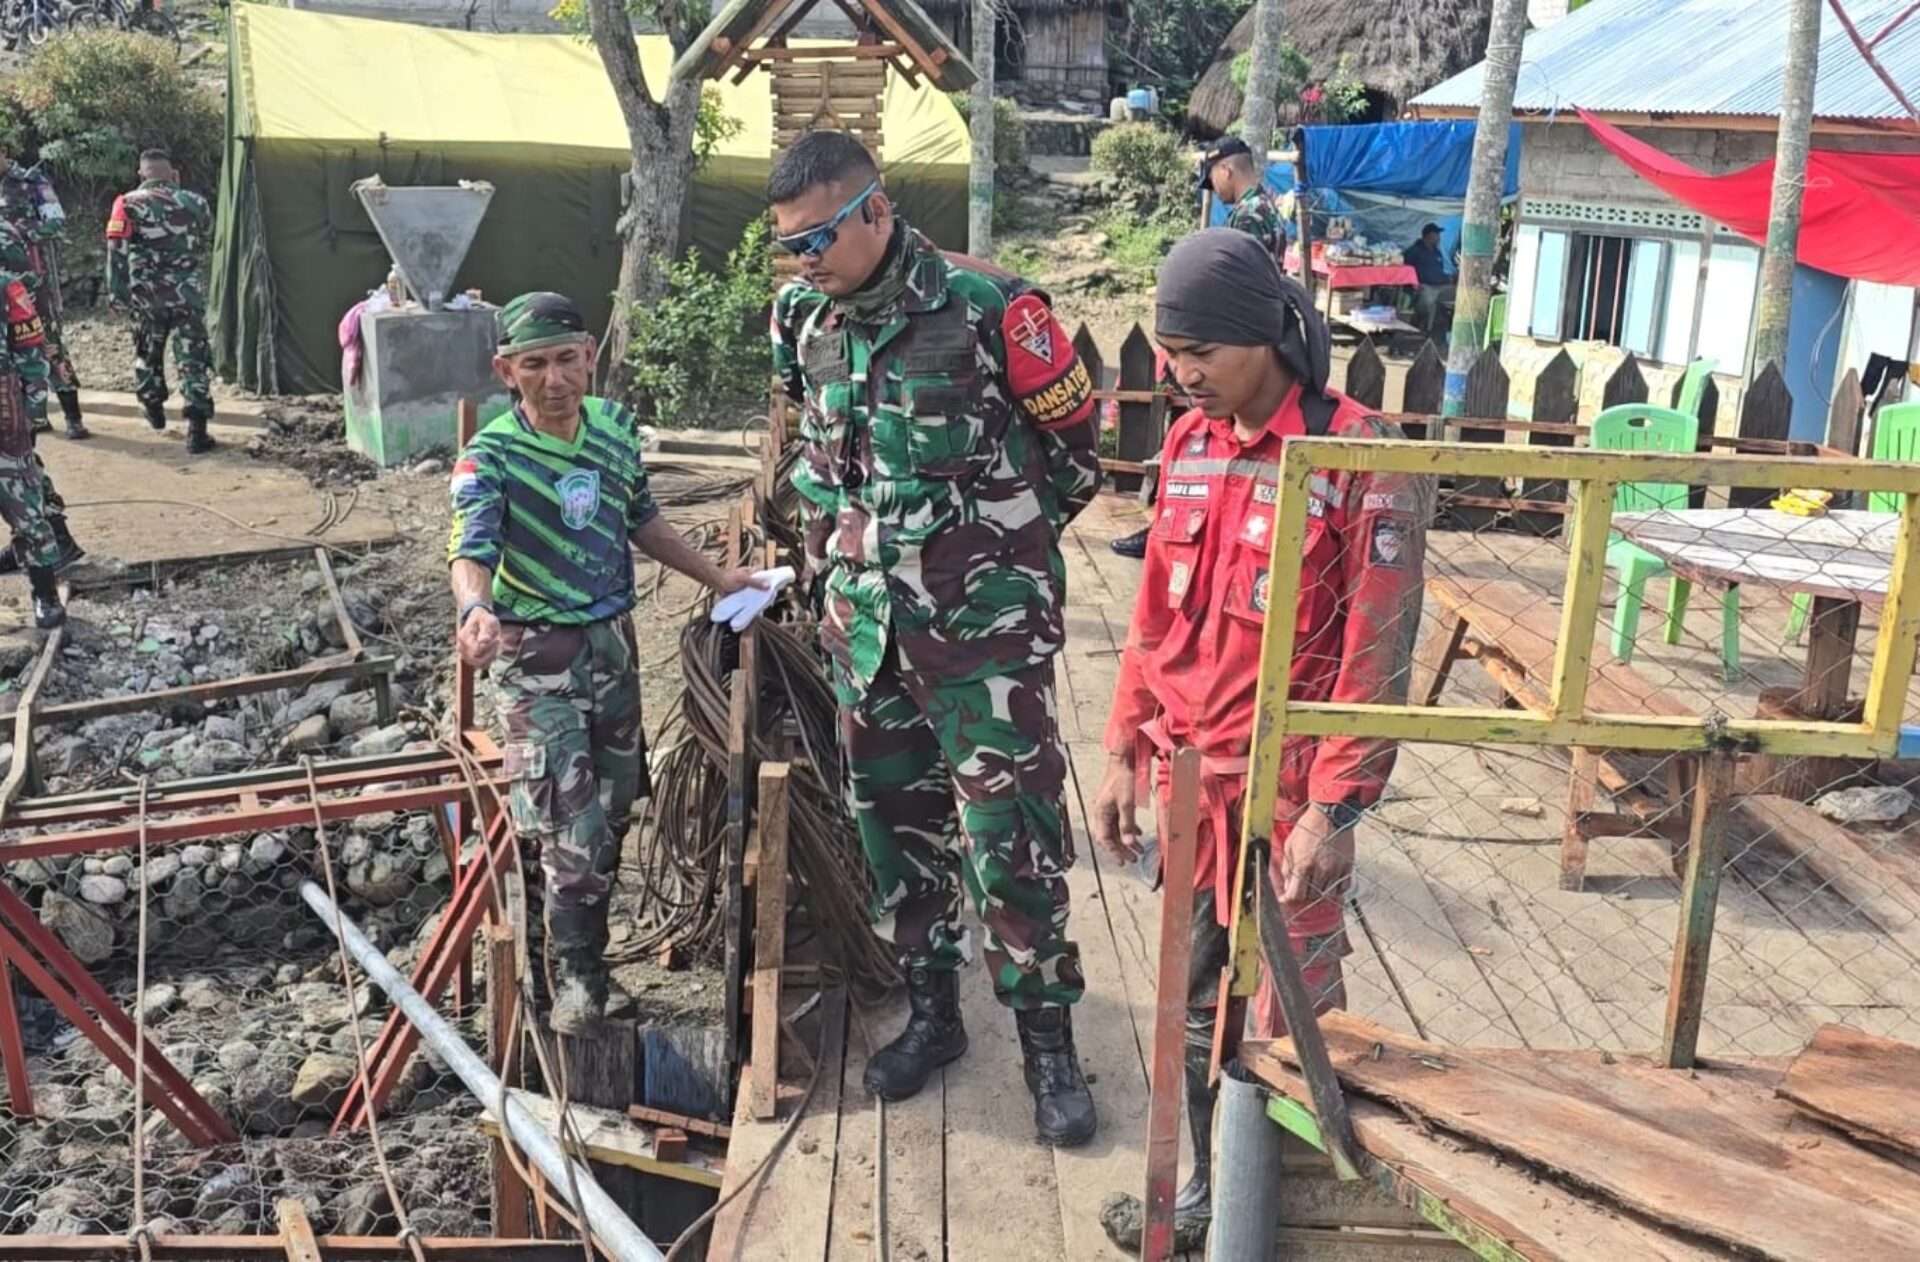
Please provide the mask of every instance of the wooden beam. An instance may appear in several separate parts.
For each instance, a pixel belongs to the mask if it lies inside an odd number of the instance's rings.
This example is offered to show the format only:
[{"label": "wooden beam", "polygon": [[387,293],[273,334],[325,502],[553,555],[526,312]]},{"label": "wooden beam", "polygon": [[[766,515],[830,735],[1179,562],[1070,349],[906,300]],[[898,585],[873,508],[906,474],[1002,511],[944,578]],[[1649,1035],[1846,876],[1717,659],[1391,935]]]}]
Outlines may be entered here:
[{"label": "wooden beam", "polygon": [[903,54],[908,51],[903,45],[894,43],[871,45],[846,45],[831,47],[777,48],[756,48],[744,54],[742,60],[751,64],[774,63],[823,62],[845,59],[856,60],[882,60]]},{"label": "wooden beam", "polygon": [[723,1123],[634,1104],[627,1111],[628,1115],[638,1121],[662,1127],[675,1128],[692,1133],[720,1139],[728,1139],[732,1132],[731,1127]]},{"label": "wooden beam", "polygon": [[[657,1175],[683,1182],[718,1189],[722,1183],[723,1162],[690,1147],[679,1161],[668,1161],[659,1157],[654,1130],[615,1111],[569,1103],[568,1114],[578,1132],[586,1158],[593,1162]],[[510,1096],[549,1133],[573,1151],[570,1135],[564,1139],[559,1135],[558,1110],[549,1098],[516,1088]],[[500,1137],[499,1122],[489,1113],[480,1120],[481,1129],[492,1138]],[[577,1257],[580,1246],[573,1245]]]},{"label": "wooden beam", "polygon": [[[48,633],[32,671],[16,705],[12,761],[5,779],[0,785],[0,820],[5,819],[25,783],[34,760],[32,743],[34,710],[39,692],[65,645],[69,623],[64,622]],[[62,582],[58,591],[63,605],[70,601],[70,587]]]},{"label": "wooden beam", "polygon": [[1695,1064],[1725,854],[1734,761],[1732,754],[1716,752],[1701,759],[1694,795],[1694,815],[1681,900],[1660,1060],[1670,1068],[1690,1068]]},{"label": "wooden beam", "polygon": [[784,965],[787,900],[787,858],[789,823],[789,766],[784,763],[763,764],[758,773],[758,832],[761,848],[756,887],[755,960],[753,987],[752,1051],[747,1085],[752,1116],[760,1120],[770,1119],[775,1115],[779,1071],[781,970]]},{"label": "wooden beam", "polygon": [[1140,1258],[1145,1262],[1164,1262],[1172,1256],[1174,1243],[1174,1209],[1179,1151],[1179,1121],[1184,1093],[1185,1017],[1191,947],[1190,932],[1195,903],[1193,877],[1196,858],[1201,756],[1197,749],[1179,749],[1172,755],[1172,797],[1168,817],[1166,842],[1161,851],[1165,868],[1151,1062],[1143,1236]]},{"label": "wooden beam", "polygon": [[[384,656],[355,660],[345,653],[318,660],[305,667],[220,680],[119,697],[90,699],[37,708],[34,715],[39,723],[85,722],[100,718],[166,708],[185,703],[202,703],[340,680],[371,680],[377,685],[391,677],[395,660]],[[19,706],[8,712],[18,722]]]},{"label": "wooden beam", "polygon": [[912,58],[914,64],[930,76],[936,75],[941,63],[932,58],[928,51],[919,44],[891,11],[885,0],[860,0],[861,5],[874,19]]},{"label": "wooden beam", "polygon": [[1606,559],[1615,488],[1609,481],[1582,483],[1570,540],[1564,602],[1559,630],[1548,711],[1550,719],[1584,715],[1600,596],[1606,575]]},{"label": "wooden beam", "polygon": [[322,1262],[322,1255],[302,1202],[292,1198],[282,1198],[276,1201],[276,1214],[287,1262]]}]

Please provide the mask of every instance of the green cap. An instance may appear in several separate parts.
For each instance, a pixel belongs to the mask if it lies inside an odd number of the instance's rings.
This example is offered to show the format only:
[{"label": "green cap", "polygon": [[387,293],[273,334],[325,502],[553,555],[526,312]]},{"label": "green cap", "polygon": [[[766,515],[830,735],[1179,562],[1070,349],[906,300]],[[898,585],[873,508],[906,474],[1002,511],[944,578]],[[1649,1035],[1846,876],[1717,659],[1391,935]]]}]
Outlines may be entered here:
[{"label": "green cap", "polygon": [[584,318],[572,300],[558,293],[539,291],[520,295],[498,310],[496,317],[497,352],[502,355],[516,354],[560,345],[580,339],[589,333]]}]

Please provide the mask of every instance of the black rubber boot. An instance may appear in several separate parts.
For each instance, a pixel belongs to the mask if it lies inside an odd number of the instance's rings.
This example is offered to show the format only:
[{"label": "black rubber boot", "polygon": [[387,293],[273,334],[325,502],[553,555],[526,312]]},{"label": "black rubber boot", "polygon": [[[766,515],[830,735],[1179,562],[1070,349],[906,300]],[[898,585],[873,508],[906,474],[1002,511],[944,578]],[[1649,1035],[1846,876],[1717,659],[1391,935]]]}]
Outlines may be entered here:
[{"label": "black rubber boot", "polygon": [[607,935],[605,902],[598,906],[560,910],[547,908],[547,952],[552,970],[550,981],[553,1000],[548,1024],[556,1033],[573,1036],[588,1033],[604,1019],[608,1000],[608,975],[604,957]]},{"label": "black rubber boot", "polygon": [[968,1042],[960,1014],[957,972],[913,964],[908,966],[908,994],[911,1011],[906,1027],[896,1039],[871,1056],[863,1078],[867,1091],[889,1102],[905,1101],[922,1091],[935,1070],[959,1058],[967,1050]]},{"label": "black rubber boot", "polygon": [[65,421],[65,437],[71,440],[83,440],[92,437],[91,433],[84,424],[78,399],[77,390],[65,390],[57,393]]},{"label": "black rubber boot", "polygon": [[1034,1100],[1037,1138],[1043,1144],[1056,1147],[1077,1147],[1091,1141],[1097,1129],[1097,1114],[1074,1048],[1070,1010],[1062,1006],[1015,1012],[1025,1060],[1025,1080]]},{"label": "black rubber boot", "polygon": [[1113,540],[1110,544],[1110,550],[1119,555],[1135,559],[1141,559],[1145,557],[1149,532],[1144,529],[1133,534]]},{"label": "black rubber boot", "polygon": [[164,431],[167,425],[167,417],[163,403],[143,402],[143,407],[145,418],[151,429],[157,431]]},{"label": "black rubber boot", "polygon": [[28,568],[36,625],[40,630],[50,630],[58,627],[66,621],[66,612],[61,602],[54,571],[49,567],[32,566]]},{"label": "black rubber boot", "polygon": [[188,434],[186,448],[189,454],[203,454],[214,450],[217,444],[208,432],[208,417],[189,416],[187,420],[188,426]]},{"label": "black rubber boot", "polygon": [[[1185,1049],[1185,1085],[1186,1115],[1196,1161],[1191,1177],[1177,1192],[1174,1208],[1174,1249],[1176,1253],[1203,1253],[1212,1219],[1210,1174],[1211,1130],[1215,1095],[1208,1082],[1212,1046],[1189,1043]],[[1113,1194],[1102,1206],[1101,1223],[1114,1244],[1131,1254],[1139,1251],[1144,1233],[1145,1212],[1142,1200],[1133,1194]]]}]

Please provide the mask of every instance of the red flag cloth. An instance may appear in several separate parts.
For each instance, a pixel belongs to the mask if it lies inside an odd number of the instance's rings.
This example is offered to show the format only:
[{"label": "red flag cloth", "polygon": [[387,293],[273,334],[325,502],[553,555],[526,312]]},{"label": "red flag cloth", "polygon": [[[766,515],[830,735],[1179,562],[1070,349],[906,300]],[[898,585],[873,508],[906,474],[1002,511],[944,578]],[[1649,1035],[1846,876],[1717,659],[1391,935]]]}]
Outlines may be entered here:
[{"label": "red flag cloth", "polygon": [[[1798,248],[1799,262],[1843,277],[1903,286],[1920,286],[1920,155],[1842,152],[1818,149],[1810,150]],[[1722,176],[1709,176],[1581,109],[1580,117],[1600,141],[1636,173],[1678,201],[1760,245],[1764,246],[1775,163],[1770,159]]]}]

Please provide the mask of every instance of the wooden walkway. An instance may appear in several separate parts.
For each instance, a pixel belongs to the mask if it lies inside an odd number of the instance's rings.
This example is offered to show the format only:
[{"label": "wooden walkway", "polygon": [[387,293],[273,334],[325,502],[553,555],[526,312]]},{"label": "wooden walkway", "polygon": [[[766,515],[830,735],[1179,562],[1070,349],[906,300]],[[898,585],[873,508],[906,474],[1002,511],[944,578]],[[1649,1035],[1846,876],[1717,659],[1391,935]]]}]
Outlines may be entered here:
[{"label": "wooden walkway", "polygon": [[[916,1100],[879,1111],[859,1083],[867,1055],[904,1022],[904,1008],[853,1012],[844,1041],[832,1037],[808,1113],[762,1187],[738,1198],[719,1219],[714,1258],[863,1260],[877,1256],[877,1158],[884,1147],[886,1232],[894,1260],[1044,1262],[1122,1259],[1099,1225],[1104,1200],[1141,1189],[1159,896],[1093,851],[1083,822],[1105,764],[1100,744],[1138,579],[1139,563],[1112,555],[1106,544],[1146,522],[1130,497],[1103,495],[1069,533],[1068,644],[1060,659],[1060,719],[1074,762],[1069,794],[1080,851],[1069,880],[1089,994],[1075,1014],[1077,1040],[1101,1114],[1101,1133],[1088,1149],[1054,1152],[1035,1146],[1013,1023],[976,967],[962,981],[971,1050]],[[1361,829],[1348,1006],[1369,1021],[1435,1042],[1513,1048],[1654,1051],[1661,1033],[1679,890],[1664,845],[1640,838],[1595,841],[1584,893],[1561,892],[1556,877],[1568,772],[1549,751],[1404,746],[1388,798]],[[1856,906],[1795,860],[1771,815],[1740,823],[1734,877],[1725,882],[1701,1045],[1702,1055],[1791,1056],[1827,1021],[1920,1042],[1920,918],[1905,903]],[[1687,644],[1661,645],[1650,598],[1643,665],[1649,675],[1707,705],[1748,713],[1760,682],[1791,682],[1799,668],[1792,648],[1769,659],[1764,625],[1747,652],[1756,678],[1731,687],[1719,681],[1712,599],[1696,599]],[[1506,536],[1435,538],[1444,573],[1535,577],[1547,597],[1558,592],[1559,546]],[[784,1122],[737,1122],[728,1171],[729,1190],[775,1141]],[[1487,702],[1493,685],[1475,664],[1457,667],[1446,703]],[[1423,1262],[1451,1252],[1405,1244],[1339,1255]],[[1785,600],[1755,612],[1779,645]]]}]

